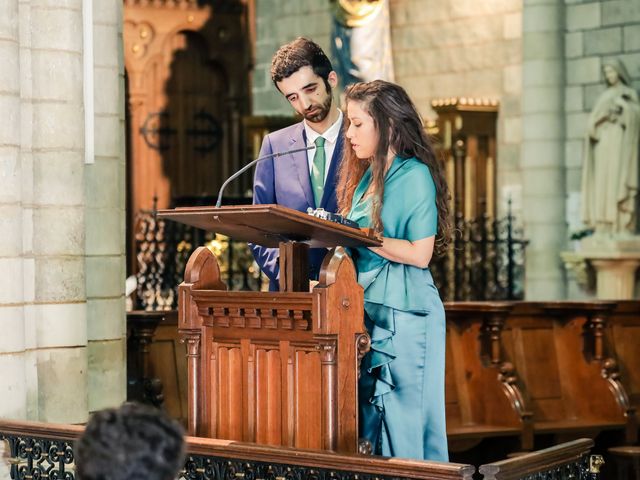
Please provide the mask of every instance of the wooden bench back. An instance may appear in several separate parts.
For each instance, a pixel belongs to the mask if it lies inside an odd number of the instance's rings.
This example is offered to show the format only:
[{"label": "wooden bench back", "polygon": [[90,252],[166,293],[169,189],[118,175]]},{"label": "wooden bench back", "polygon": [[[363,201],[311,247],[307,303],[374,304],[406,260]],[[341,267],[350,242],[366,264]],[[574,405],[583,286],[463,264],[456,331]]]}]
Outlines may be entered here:
[{"label": "wooden bench back", "polygon": [[638,432],[636,410],[640,396],[640,355],[637,347],[640,343],[640,302],[454,302],[446,305],[448,326],[447,420],[450,440],[510,435],[510,431],[516,428],[523,450],[532,450],[534,435],[551,433],[565,439],[607,430],[623,430],[627,443],[636,443]]},{"label": "wooden bench back", "polygon": [[524,448],[532,449],[531,415],[512,380],[511,375],[512,366],[502,355],[501,325],[513,306],[505,303],[473,302],[459,302],[446,305],[447,325],[446,389],[447,425],[450,450],[464,450],[474,445],[484,438],[511,436],[522,439],[526,436]]},{"label": "wooden bench back", "polygon": [[[610,428],[624,432],[626,443],[634,444],[638,436],[636,412],[640,399],[640,301],[603,302],[455,302],[446,305],[447,317],[446,408],[450,451],[467,450],[486,438],[512,437],[520,442],[513,449],[533,450],[534,434],[556,433],[559,439],[575,438],[588,432],[590,436]],[[151,344],[151,370],[164,381],[167,408],[173,408],[177,417],[184,416],[186,398],[172,400],[180,387],[185,397],[186,372],[180,374],[178,367],[184,360],[184,351],[176,347],[176,326],[161,326],[158,331],[160,342]],[[158,368],[159,359],[172,353],[178,357],[169,368]],[[173,337],[166,332],[173,328]]]}]

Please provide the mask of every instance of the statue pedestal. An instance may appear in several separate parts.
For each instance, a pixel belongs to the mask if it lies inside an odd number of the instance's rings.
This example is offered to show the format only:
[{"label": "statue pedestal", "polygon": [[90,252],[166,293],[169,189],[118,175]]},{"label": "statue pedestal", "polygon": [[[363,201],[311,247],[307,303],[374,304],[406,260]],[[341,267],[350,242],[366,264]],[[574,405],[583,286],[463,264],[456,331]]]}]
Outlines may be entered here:
[{"label": "statue pedestal", "polygon": [[589,258],[597,273],[597,297],[600,299],[634,299],[636,270],[640,265],[640,252],[634,256],[628,255],[624,257],[612,258]]},{"label": "statue pedestal", "polygon": [[[583,249],[579,251],[567,252],[561,254],[566,267],[570,272],[587,272],[589,265],[596,271],[596,295],[598,299],[607,300],[623,300],[634,299],[636,286],[636,273],[640,265],[640,237],[635,236],[618,239],[607,238],[602,240],[596,237],[584,239],[582,245]],[[588,285],[586,279],[582,286]]]}]

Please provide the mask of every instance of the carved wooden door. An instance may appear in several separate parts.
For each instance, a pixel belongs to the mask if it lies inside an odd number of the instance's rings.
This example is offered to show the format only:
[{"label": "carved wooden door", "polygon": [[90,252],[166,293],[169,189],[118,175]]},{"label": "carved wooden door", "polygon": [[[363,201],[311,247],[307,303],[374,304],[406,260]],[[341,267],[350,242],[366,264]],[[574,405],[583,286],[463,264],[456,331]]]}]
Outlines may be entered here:
[{"label": "carved wooden door", "polygon": [[251,67],[249,5],[245,0],[183,0],[144,2],[137,0],[124,0],[124,45],[127,80],[127,198],[130,270],[135,271],[132,234],[138,211],[152,209],[157,198],[157,208],[167,208],[180,199],[215,195],[225,178],[241,166],[242,117],[249,113],[249,74]]}]

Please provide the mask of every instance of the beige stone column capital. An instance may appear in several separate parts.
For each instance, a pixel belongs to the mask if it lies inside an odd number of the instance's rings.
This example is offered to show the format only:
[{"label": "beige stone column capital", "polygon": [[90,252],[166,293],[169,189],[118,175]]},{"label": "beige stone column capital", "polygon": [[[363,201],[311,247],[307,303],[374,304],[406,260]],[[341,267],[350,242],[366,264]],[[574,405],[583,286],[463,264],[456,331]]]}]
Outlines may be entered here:
[{"label": "beige stone column capital", "polygon": [[622,258],[609,258],[589,259],[596,271],[597,275],[597,297],[600,299],[605,299],[626,300],[634,298],[635,282],[636,271],[640,265],[640,253],[636,254],[628,254]]}]

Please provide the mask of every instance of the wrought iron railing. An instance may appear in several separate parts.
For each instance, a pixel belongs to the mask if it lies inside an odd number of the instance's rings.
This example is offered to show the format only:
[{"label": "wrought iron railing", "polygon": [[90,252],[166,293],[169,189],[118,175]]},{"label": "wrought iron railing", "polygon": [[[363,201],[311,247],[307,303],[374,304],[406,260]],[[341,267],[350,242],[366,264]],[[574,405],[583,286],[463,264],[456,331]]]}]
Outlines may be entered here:
[{"label": "wrought iron railing", "polygon": [[182,281],[185,268],[190,256],[196,248],[203,245],[211,249],[218,259],[220,264],[222,277],[230,290],[262,290],[268,283],[266,277],[260,271],[246,243],[231,240],[227,237],[175,222],[158,218],[156,209],[151,210],[142,210],[136,216],[136,229],[135,234],[137,270],[136,274],[137,284],[136,298],[133,309],[152,311],[177,309],[177,287]]},{"label": "wrought iron railing", "polygon": [[471,220],[458,216],[455,221],[455,229],[448,254],[434,259],[430,267],[441,296],[445,301],[512,300],[520,300],[524,298],[524,264],[527,241],[510,211],[504,218],[494,219],[485,215]]},{"label": "wrought iron railing", "polygon": [[589,454],[594,445],[593,439],[580,439],[513,458],[490,464],[481,465],[478,470],[485,480],[595,480],[599,479],[600,467],[604,462],[602,456]]},{"label": "wrought iron railing", "polygon": [[[376,480],[409,479],[471,480],[476,470],[472,465],[382,458],[365,455],[340,455],[329,452],[266,446],[221,440],[186,437],[187,453],[184,466],[176,478],[187,480],[230,480],[235,479],[256,480]],[[35,479],[53,479],[76,480],[74,442],[83,432],[82,426],[0,420],[0,442],[5,441],[8,449],[4,456],[8,461],[10,478],[14,480]],[[598,480],[603,457],[589,454],[595,443],[589,439],[580,439],[506,460],[480,466],[477,472],[487,480]],[[4,477],[4,472],[0,469],[0,477]]]},{"label": "wrought iron railing", "polygon": [[[187,437],[187,455],[183,469],[178,474],[178,479],[191,480],[231,480],[235,479],[258,480],[374,480],[411,479],[470,480],[475,470],[474,466],[454,463],[422,462],[399,459],[385,459],[362,455],[340,455],[329,452],[266,446],[221,440]],[[8,459],[10,466],[10,476],[13,480],[36,479],[76,480],[73,443],[82,433],[83,427],[68,425],[54,425],[31,422],[16,422],[0,420],[0,441],[5,440],[9,445]]]}]

